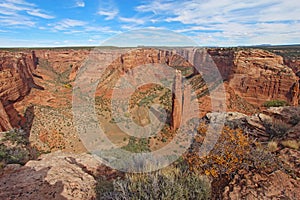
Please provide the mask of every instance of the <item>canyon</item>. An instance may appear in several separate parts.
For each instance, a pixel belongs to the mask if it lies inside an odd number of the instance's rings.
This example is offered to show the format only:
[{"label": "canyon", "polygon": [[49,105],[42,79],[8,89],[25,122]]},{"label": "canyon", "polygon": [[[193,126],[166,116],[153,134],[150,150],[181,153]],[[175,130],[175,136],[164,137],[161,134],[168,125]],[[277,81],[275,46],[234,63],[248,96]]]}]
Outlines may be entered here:
[{"label": "canyon", "polygon": [[[0,133],[16,129],[24,130],[27,136],[33,159],[40,158],[28,162],[24,165],[9,165],[0,176],[0,187],[2,191],[9,191],[14,184],[17,189],[13,194],[9,192],[0,192],[0,196],[7,198],[11,195],[34,199],[31,193],[27,193],[30,187],[36,184],[44,186],[34,188],[45,198],[52,196],[59,199],[80,197],[86,199],[94,199],[96,194],[92,190],[96,183],[95,177],[104,173],[114,176],[118,173],[99,164],[89,155],[78,134],[73,117],[72,103],[74,99],[74,90],[78,89],[82,94],[88,93],[94,83],[97,83],[94,100],[97,116],[103,129],[107,131],[107,137],[119,147],[129,145],[130,139],[116,124],[121,119],[112,115],[113,108],[111,103],[118,80],[127,75],[138,82],[134,68],[139,67],[161,65],[172,68],[175,72],[172,80],[159,79],[172,85],[171,89],[164,88],[152,83],[139,87],[133,94],[129,102],[129,112],[120,112],[124,115],[132,115],[133,121],[142,126],[150,124],[149,109],[159,120],[160,112],[151,108],[151,104],[162,104],[166,112],[166,124],[162,129],[169,133],[161,133],[149,140],[150,149],[155,150],[169,142],[176,130],[193,118],[197,118],[207,123],[213,121],[220,113],[225,112],[226,126],[243,129],[245,133],[260,142],[264,143],[275,137],[267,123],[280,120],[286,124],[287,132],[281,139],[298,141],[300,129],[299,124],[300,113],[299,106],[299,60],[285,56],[275,51],[251,48],[208,48],[202,49],[190,48],[83,48],[23,49],[17,50],[0,50]],[[269,180],[276,185],[278,176],[284,177],[286,185],[291,190],[290,197],[300,190],[299,182],[293,180],[284,172],[278,170],[275,174],[268,176],[261,176],[253,172],[242,172],[236,175],[223,192],[224,198],[245,197],[254,191],[244,186],[240,187],[235,184],[254,174],[259,180],[251,180],[252,186],[263,179],[263,185]],[[298,150],[289,150],[279,149],[278,154],[283,157],[287,156],[287,163],[294,169],[299,163]],[[26,183],[16,181],[9,185],[3,184],[27,175],[36,177],[26,189],[22,186]],[[266,108],[265,103],[279,100],[290,106],[279,108]],[[132,91],[121,84],[121,91],[116,100],[121,101]],[[167,70],[155,72],[154,76],[163,76],[172,77],[171,73]],[[142,75],[138,74],[138,79],[146,79],[153,76],[150,71]],[[275,197],[279,189],[274,186],[269,197]],[[89,71],[89,62],[94,63],[96,68]],[[268,193],[265,191],[254,195],[261,197]],[[106,60],[107,65],[103,66],[100,60]],[[81,177],[73,178],[74,173]],[[65,171],[65,166],[72,171]],[[36,152],[42,152],[40,157]],[[44,184],[44,178],[49,182]],[[290,161],[291,156],[296,159]],[[102,72],[100,78],[98,71]]]},{"label": "canyon", "polygon": [[[1,51],[1,85],[0,90],[1,102],[0,106],[1,110],[1,130],[4,131],[16,127],[24,126],[25,121],[24,116],[26,108],[33,104],[37,105],[53,107],[54,108],[67,107],[71,101],[72,85],[74,81],[78,70],[89,56],[90,49],[71,49],[67,50],[61,49],[44,49],[31,52],[27,50],[23,52],[13,52]],[[295,65],[295,60],[292,64],[285,62],[281,56],[263,50],[255,49],[248,49],[244,50],[215,48],[216,49],[208,49],[207,53],[219,71],[225,88],[226,96],[226,110],[231,111],[238,111],[244,113],[252,113],[261,107],[264,102],[272,100],[285,100],[289,105],[297,106],[299,102],[299,78],[296,74]],[[96,96],[101,96],[105,91],[105,95],[110,94],[116,79],[133,67],[147,64],[160,63],[172,67],[179,66],[186,69],[191,68],[201,55],[196,49],[186,49],[170,49],[166,50],[146,49],[131,50],[131,49],[120,50],[115,60],[107,69],[108,73],[104,81],[100,83],[97,91]],[[211,83],[202,80],[202,83],[194,84],[193,89],[196,93],[200,92],[204,92]],[[201,100],[200,110],[204,113],[210,111],[209,100],[204,94]],[[199,72],[195,71],[193,76],[196,77]],[[199,88],[201,84],[206,86]],[[220,81],[211,79],[211,81]]]}]

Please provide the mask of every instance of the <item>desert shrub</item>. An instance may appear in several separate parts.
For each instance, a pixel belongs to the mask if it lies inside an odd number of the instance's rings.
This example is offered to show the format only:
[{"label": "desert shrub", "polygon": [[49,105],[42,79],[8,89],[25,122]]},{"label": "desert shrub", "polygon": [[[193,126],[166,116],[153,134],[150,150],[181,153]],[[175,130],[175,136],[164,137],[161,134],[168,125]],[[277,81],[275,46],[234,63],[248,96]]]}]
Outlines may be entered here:
[{"label": "desert shrub", "polygon": [[9,141],[13,144],[22,144],[27,145],[29,142],[27,137],[26,132],[21,129],[13,129],[9,131],[4,133],[4,135],[2,141],[4,142]]},{"label": "desert shrub", "polygon": [[73,87],[72,86],[70,83],[66,83],[65,85],[64,83],[64,87],[69,89]]},{"label": "desert shrub", "polygon": [[199,147],[203,141],[203,132],[206,132],[206,129],[202,127],[199,132],[195,139],[194,143],[198,143],[198,145],[194,144],[193,143],[191,151],[184,156],[189,166],[189,170],[193,171],[210,176],[216,178],[226,176],[224,177],[229,177],[237,172],[242,169],[250,170],[265,171],[273,171],[279,167],[276,157],[269,151],[268,147],[264,147],[259,143],[254,142],[247,136],[243,134],[242,130],[238,129],[230,129],[229,127],[225,127],[220,135],[218,141],[214,147],[207,156],[200,157],[198,151]]},{"label": "desert shrub", "polygon": [[162,138],[161,140],[164,144],[165,142],[166,144],[167,140],[166,138]]},{"label": "desert shrub", "polygon": [[200,199],[210,199],[210,184],[207,178],[198,174],[190,172],[183,172],[178,168],[173,167],[169,167],[162,170],[151,173],[130,174],[126,174],[125,179],[119,180],[114,181],[113,185],[113,189],[110,184],[108,187],[106,183],[107,188],[113,190],[105,192],[102,188],[102,194],[99,195],[99,199],[143,199],[151,200],[162,199]]},{"label": "desert shrub", "polygon": [[288,106],[288,103],[286,101],[282,100],[273,100],[269,101],[267,101],[262,105],[265,107],[269,107],[267,108],[271,107],[275,107]]},{"label": "desert shrub", "polygon": [[128,145],[124,147],[123,148],[123,149],[134,153],[149,152],[150,150],[148,146],[148,139],[145,138],[139,139],[131,136],[129,139]]},{"label": "desert shrub", "polygon": [[4,166],[7,164],[24,164],[28,161],[30,153],[26,147],[29,144],[28,139],[26,132],[21,129],[12,129],[12,130],[2,133],[2,138],[0,141],[0,164],[1,162]]},{"label": "desert shrub", "polygon": [[277,119],[273,119],[272,121],[265,121],[264,124],[263,124],[265,128],[267,133],[268,133],[270,139],[277,138],[281,138],[285,136],[290,127],[290,126],[281,120]]},{"label": "desert shrub", "polygon": [[[219,138],[217,143],[207,156],[200,157],[197,147],[187,154],[185,157],[191,171],[195,171],[204,174],[214,177],[220,176],[224,174],[229,175],[234,172],[241,168],[245,163],[248,158],[248,153],[250,150],[250,142],[247,136],[244,135],[242,131],[238,129],[236,130],[231,129],[225,126]],[[195,142],[202,141],[196,138]]]},{"label": "desert shrub", "polygon": [[18,147],[8,147],[2,144],[0,144],[0,162],[7,164],[24,164],[28,161],[29,157],[29,152],[25,149]]},{"label": "desert shrub", "polygon": [[298,114],[291,116],[291,117],[289,121],[289,123],[293,125],[297,125],[300,121],[300,116]]},{"label": "desert shrub", "polygon": [[278,169],[283,167],[277,157],[270,151],[268,146],[266,147],[264,146],[260,143],[254,142],[251,146],[250,150],[247,155],[247,159],[245,161],[245,165],[243,165],[243,169],[255,171],[259,173],[264,172],[268,172],[270,173]]}]

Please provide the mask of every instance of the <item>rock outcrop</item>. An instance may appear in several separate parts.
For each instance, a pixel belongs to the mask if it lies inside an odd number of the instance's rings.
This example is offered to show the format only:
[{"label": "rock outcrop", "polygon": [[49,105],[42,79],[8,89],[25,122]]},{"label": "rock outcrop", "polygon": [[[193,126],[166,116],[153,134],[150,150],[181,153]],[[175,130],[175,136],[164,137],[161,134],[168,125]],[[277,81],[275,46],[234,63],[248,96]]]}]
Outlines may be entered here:
[{"label": "rock outcrop", "polygon": [[1,119],[0,124],[0,131],[8,130],[19,125],[18,123],[20,119],[17,113],[14,109],[13,104],[18,101],[25,97],[30,91],[31,87],[37,87],[33,80],[33,73],[37,66],[38,61],[35,55],[35,52],[27,53],[11,52],[7,52],[5,51],[0,53],[0,101],[1,99],[0,106]]},{"label": "rock outcrop", "polygon": [[205,118],[210,122],[217,123],[218,115],[223,115],[225,120],[225,124],[233,128],[239,128],[243,130],[247,134],[259,141],[266,142],[273,138],[279,138],[282,140],[299,140],[300,134],[300,107],[272,107],[264,111],[249,116],[242,113],[237,112],[217,113],[208,113]]},{"label": "rock outcrop", "polygon": [[241,170],[233,179],[225,189],[222,200],[223,199],[237,200],[242,199],[274,199],[300,199],[300,186],[299,181],[291,177],[285,173],[281,171],[276,171],[271,174],[261,174],[250,172],[244,171],[246,170]]},{"label": "rock outcrop", "polygon": [[292,70],[288,66],[284,65],[283,58],[267,51],[255,49],[238,50],[224,49],[210,49],[208,51],[218,68],[222,76],[224,81],[228,82],[229,86],[234,89],[235,93],[248,102],[255,105],[259,106],[266,101],[277,99],[284,100],[293,105],[298,105],[299,97],[298,99],[299,91],[299,79]]},{"label": "rock outcrop", "polygon": [[94,159],[92,155],[86,154],[68,154],[60,152],[55,152],[57,153],[47,154],[42,156],[36,161],[29,161],[25,166],[15,165],[8,165],[4,170],[0,176],[0,199],[30,199],[34,200],[45,199],[95,199],[96,196],[95,191],[96,180],[93,176],[97,173],[97,170],[101,165]]}]

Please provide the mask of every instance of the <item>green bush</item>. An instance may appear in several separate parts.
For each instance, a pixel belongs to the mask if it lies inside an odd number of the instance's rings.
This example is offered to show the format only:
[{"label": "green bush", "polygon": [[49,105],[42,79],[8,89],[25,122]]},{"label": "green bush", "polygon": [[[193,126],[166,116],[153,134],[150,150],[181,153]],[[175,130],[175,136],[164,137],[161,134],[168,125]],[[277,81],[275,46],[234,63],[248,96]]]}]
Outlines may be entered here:
[{"label": "green bush", "polygon": [[8,141],[9,141],[13,144],[21,144],[25,145],[29,144],[28,137],[27,139],[26,132],[21,129],[13,129],[9,131],[4,133],[4,138],[2,140],[3,142]]},{"label": "green bush", "polygon": [[26,132],[20,129],[12,129],[12,130],[2,133],[2,138],[0,141],[0,162],[4,164],[2,165],[9,164],[24,164],[28,161],[29,157],[29,152],[26,148],[29,143],[26,133]]},{"label": "green bush", "polygon": [[[211,194],[210,189],[210,184],[207,178],[198,174],[190,172],[182,172],[179,168],[169,167],[168,168],[155,172],[151,173],[131,174],[126,174],[125,179],[117,180],[113,183],[113,187],[105,182],[101,182],[101,184],[105,183],[105,187],[99,188],[97,192],[99,196],[99,199],[131,199],[135,200],[143,199],[147,200],[166,199],[172,199],[176,200],[187,199],[210,199]],[[103,191],[104,188],[108,188],[112,191]],[[99,193],[102,191],[101,195]]]},{"label": "green bush", "polygon": [[286,101],[282,100],[272,100],[270,101],[266,101],[263,105],[263,106],[268,108],[271,107],[275,107],[288,106],[288,103]]},{"label": "green bush", "polygon": [[133,153],[149,152],[150,150],[148,146],[148,139],[145,138],[139,139],[131,136],[129,139],[128,145],[121,148],[127,151],[129,151]]},{"label": "green bush", "polygon": [[24,149],[17,147],[6,147],[5,145],[1,144],[0,145],[0,162],[2,162],[8,164],[25,164],[29,158],[29,152],[25,149]]}]

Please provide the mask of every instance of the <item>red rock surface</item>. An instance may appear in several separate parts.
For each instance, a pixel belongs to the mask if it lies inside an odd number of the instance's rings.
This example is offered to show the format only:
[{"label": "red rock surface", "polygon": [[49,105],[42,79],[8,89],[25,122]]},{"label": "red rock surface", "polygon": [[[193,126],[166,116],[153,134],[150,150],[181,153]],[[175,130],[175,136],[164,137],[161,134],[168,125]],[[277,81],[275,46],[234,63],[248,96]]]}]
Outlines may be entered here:
[{"label": "red rock surface", "polygon": [[298,181],[285,173],[281,171],[276,171],[271,174],[261,174],[257,173],[247,172],[243,170],[238,173],[225,189],[222,200],[223,199],[237,200],[244,199],[254,200],[259,199],[267,199],[265,200],[274,199],[300,199],[300,185]]},{"label": "red rock surface", "polygon": [[[54,49],[49,49],[47,50],[38,50],[37,49],[36,54],[39,59],[43,59],[49,62],[51,65],[54,71],[58,73],[62,73],[72,68],[72,72],[76,72],[81,66],[86,58],[88,57],[90,50],[86,49],[80,49],[76,50],[72,49],[58,49],[52,50]],[[72,73],[71,73],[69,77],[71,81],[75,78],[76,74]]]},{"label": "red rock surface", "polygon": [[183,101],[182,82],[182,76],[180,71],[176,71],[176,73],[174,83],[172,102],[172,128],[175,130],[179,128],[180,126],[183,112],[182,107],[183,109]]},{"label": "red rock surface", "polygon": [[248,102],[254,105],[261,106],[265,101],[277,99],[284,100],[293,105],[298,105],[299,86],[298,81],[299,79],[292,70],[283,63],[283,58],[267,51],[255,49],[240,50],[236,51],[223,49],[213,49],[208,51],[212,58],[215,62],[224,80],[228,83],[230,87],[234,89],[235,93]]},{"label": "red rock surface", "polygon": [[0,104],[1,118],[3,119],[0,123],[0,131],[7,130],[14,126],[18,126],[18,115],[16,115],[13,105],[13,103],[21,100],[30,92],[31,88],[36,86],[33,80],[33,73],[36,68],[37,64],[37,60],[34,53],[7,52],[5,51],[0,53],[0,94],[1,106]]},{"label": "red rock surface", "polygon": [[0,175],[0,199],[18,199],[25,200],[29,199],[33,200],[48,199],[95,199],[96,195],[94,190],[96,183],[93,172],[89,170],[97,170],[101,165],[92,155],[84,154],[67,154],[60,152],[57,152],[41,156],[38,161],[29,161],[25,166],[15,165],[8,165]]}]

